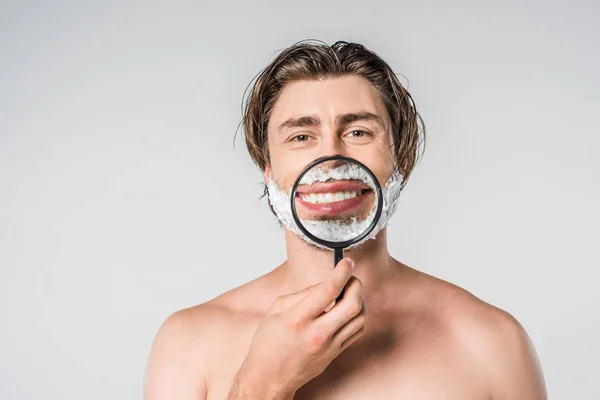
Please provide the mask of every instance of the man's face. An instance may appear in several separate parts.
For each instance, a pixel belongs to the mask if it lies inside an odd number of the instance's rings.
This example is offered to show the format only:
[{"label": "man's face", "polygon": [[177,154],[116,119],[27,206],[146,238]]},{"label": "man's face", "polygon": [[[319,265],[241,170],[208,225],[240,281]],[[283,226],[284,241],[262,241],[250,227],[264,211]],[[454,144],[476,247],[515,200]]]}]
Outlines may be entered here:
[{"label": "man's face", "polygon": [[301,171],[314,159],[324,156],[339,154],[353,158],[365,164],[375,175],[383,186],[394,170],[394,161],[390,120],[386,109],[378,93],[366,79],[356,75],[348,75],[323,81],[307,80],[292,82],[285,86],[273,108],[268,127],[268,141],[270,152],[270,166],[265,169],[265,179],[269,178],[270,172],[278,187],[288,193]]}]

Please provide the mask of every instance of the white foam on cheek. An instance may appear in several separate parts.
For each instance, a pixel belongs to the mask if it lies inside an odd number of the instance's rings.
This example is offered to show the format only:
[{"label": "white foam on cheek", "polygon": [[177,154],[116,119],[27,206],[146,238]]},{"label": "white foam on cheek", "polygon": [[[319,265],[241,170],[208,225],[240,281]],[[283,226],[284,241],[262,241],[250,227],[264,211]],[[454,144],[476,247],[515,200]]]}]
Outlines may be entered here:
[{"label": "white foam on cheek", "polygon": [[297,226],[293,218],[291,208],[290,199],[290,195],[285,193],[282,189],[280,189],[271,175],[269,176],[268,193],[268,199],[278,218],[285,227],[299,236],[306,241],[321,248],[326,248],[323,246],[319,245],[306,236]]},{"label": "white foam on cheek", "polygon": [[[360,222],[355,220],[350,224],[346,224],[339,221],[302,221],[306,228],[316,236],[331,241],[345,241],[358,236],[368,228],[376,210],[374,209],[364,221]],[[330,249],[311,240],[297,226],[291,213],[290,195],[280,189],[270,174],[268,188],[268,199],[278,218],[285,227],[299,236],[304,240],[320,248]],[[381,229],[385,228],[396,209],[402,187],[403,177],[396,169],[383,187],[383,204],[381,216],[377,225],[367,237],[347,248],[351,249],[356,247],[368,240],[374,238]],[[302,183],[325,181],[329,179],[348,179],[348,175],[355,179],[359,179],[368,184],[371,180],[366,171],[351,163],[348,168],[337,168],[337,170],[308,172],[303,179]],[[305,182],[306,177],[310,178]]]}]

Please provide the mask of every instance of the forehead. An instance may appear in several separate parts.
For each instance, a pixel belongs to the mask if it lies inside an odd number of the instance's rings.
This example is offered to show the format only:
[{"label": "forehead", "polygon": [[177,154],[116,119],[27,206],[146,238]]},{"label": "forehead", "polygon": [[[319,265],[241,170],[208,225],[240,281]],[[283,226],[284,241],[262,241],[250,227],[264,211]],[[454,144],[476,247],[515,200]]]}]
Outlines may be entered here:
[{"label": "forehead", "polygon": [[350,113],[369,112],[380,116],[384,121],[388,121],[388,115],[380,95],[367,79],[357,75],[348,75],[322,80],[301,80],[288,83],[281,92],[272,110],[269,125],[269,129],[277,123],[293,117],[300,117],[304,115],[319,115],[323,120],[333,119],[339,114]]}]

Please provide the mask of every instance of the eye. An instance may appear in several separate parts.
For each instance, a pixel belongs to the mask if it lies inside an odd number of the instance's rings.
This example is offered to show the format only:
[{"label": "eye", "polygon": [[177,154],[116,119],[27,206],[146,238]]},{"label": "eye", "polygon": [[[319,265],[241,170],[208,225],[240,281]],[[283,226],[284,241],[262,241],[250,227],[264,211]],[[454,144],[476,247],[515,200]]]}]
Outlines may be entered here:
[{"label": "eye", "polygon": [[350,137],[355,138],[366,138],[372,136],[372,135],[370,132],[362,130],[353,130],[346,134]]},{"label": "eye", "polygon": [[299,142],[303,142],[308,140],[309,138],[309,136],[305,134],[299,134],[291,139],[291,141]]}]

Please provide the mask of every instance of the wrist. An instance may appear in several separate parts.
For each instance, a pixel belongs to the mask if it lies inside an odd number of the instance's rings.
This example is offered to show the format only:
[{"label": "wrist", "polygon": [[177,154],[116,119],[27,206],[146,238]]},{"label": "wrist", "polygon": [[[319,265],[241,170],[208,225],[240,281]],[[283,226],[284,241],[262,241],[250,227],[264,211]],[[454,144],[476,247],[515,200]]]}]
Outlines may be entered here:
[{"label": "wrist", "polygon": [[292,389],[286,388],[282,385],[278,384],[276,380],[264,373],[261,373],[260,369],[249,366],[245,361],[237,373],[229,395],[228,400],[293,400],[295,394],[297,389]]}]

